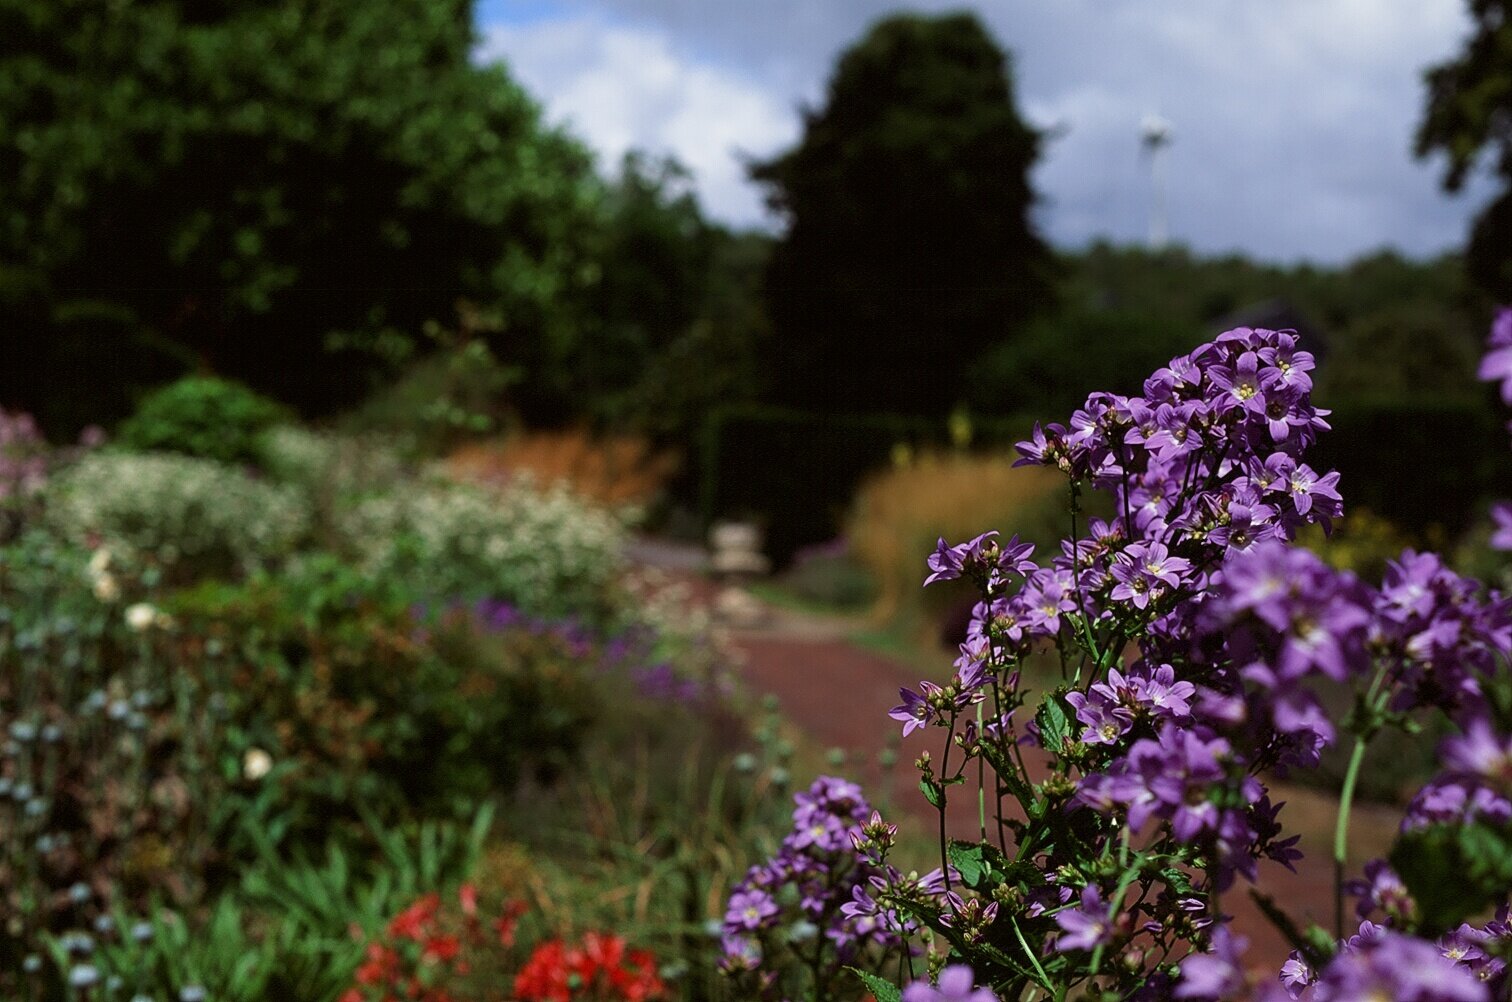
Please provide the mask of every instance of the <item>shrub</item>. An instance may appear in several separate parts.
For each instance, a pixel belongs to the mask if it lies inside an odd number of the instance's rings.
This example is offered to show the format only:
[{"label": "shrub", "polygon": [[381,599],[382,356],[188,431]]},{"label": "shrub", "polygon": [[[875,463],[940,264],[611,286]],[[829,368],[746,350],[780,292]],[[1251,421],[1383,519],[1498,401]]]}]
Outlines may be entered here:
[{"label": "shrub", "polygon": [[830,543],[806,547],[796,552],[791,566],[780,578],[785,591],[801,600],[824,607],[839,609],[862,609],[872,606],[877,600],[877,586],[873,574],[857,559],[848,540],[841,538]]},{"label": "shrub", "polygon": [[77,544],[101,542],[148,556],[184,576],[244,573],[258,567],[272,565],[289,556],[309,529],[309,509],[295,490],[262,482],[241,471],[209,460],[184,456],[102,452],[88,456],[53,480],[46,495],[45,525]]},{"label": "shrub", "polygon": [[339,533],[366,575],[405,580],[416,594],[434,601],[486,598],[504,600],[536,616],[607,615],[611,586],[620,571],[624,529],[611,514],[586,504],[562,487],[539,490],[522,481],[497,490],[435,481],[407,483],[356,504],[343,514]]},{"label": "shrub", "polygon": [[914,462],[884,470],[863,481],[853,503],[846,530],[851,550],[878,583],[874,615],[912,632],[937,629],[962,596],[921,589],[917,554],[930,551],[939,535],[954,536],[985,524],[1010,524],[1019,527],[1023,536],[1047,544],[1055,539],[1066,501],[1058,478],[1046,471],[1014,469],[1007,456],[927,453]]},{"label": "shrub", "polygon": [[258,437],[264,430],[287,417],[283,407],[238,383],[209,376],[186,376],[145,396],[134,414],[119,426],[116,437],[120,445],[136,450],[173,452],[223,463],[250,463],[258,457]]},{"label": "shrub", "polygon": [[460,479],[499,484],[522,474],[542,485],[563,484],[581,496],[604,506],[646,508],[659,498],[677,465],[674,455],[656,449],[644,438],[629,436],[599,437],[580,429],[575,430],[519,434],[497,442],[469,444],[454,450],[445,462],[448,470]]}]

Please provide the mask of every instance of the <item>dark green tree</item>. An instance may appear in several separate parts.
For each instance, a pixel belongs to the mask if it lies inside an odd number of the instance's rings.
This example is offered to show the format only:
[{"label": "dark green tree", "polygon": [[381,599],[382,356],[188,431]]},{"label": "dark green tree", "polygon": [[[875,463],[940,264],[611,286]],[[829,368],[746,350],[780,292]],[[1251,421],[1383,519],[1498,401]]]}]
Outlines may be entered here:
[{"label": "dark green tree", "polygon": [[1020,118],[1015,102],[1008,57],[974,15],[958,13],[939,16],[895,15],[881,21],[839,59],[822,108],[804,112],[804,135],[797,147],[771,161],[751,165],[751,176],[767,186],[769,202],[788,222],[767,271],[766,292],[772,328],[767,369],[773,396],[782,403],[824,411],[948,412],[964,395],[962,380],[969,363],[1026,322],[1047,299],[1050,258],[1029,217],[1034,198],[1029,178],[1042,138]]},{"label": "dark green tree", "polygon": [[1472,279],[1489,293],[1502,300],[1512,299],[1512,0],[1468,0],[1475,26],[1459,56],[1426,71],[1427,98],[1415,145],[1419,157],[1441,152],[1448,161],[1442,183],[1448,191],[1459,191],[1488,150],[1503,184],[1503,191],[1476,219],[1466,248],[1466,267]]},{"label": "dark green tree", "polygon": [[609,185],[596,251],[602,270],[590,299],[592,336],[583,339],[577,354],[560,375],[578,389],[576,409],[605,424],[641,424],[657,404],[646,384],[647,367],[685,337],[703,307],[714,236],[701,214],[688,172],[676,160],[633,151],[623,158],[618,177]]},{"label": "dark green tree", "polygon": [[357,353],[330,354],[325,347],[333,331],[350,343],[385,330],[414,331],[425,320],[451,321],[460,299],[477,303],[502,317],[499,352],[537,371],[568,357],[579,326],[563,307],[593,276],[586,246],[601,194],[586,150],[543,125],[537,106],[500,68],[474,62],[471,0],[0,0],[0,300],[0,334],[6,341],[0,396],[27,406],[68,402],[98,411],[120,406],[120,387],[190,364],[232,376],[314,412],[345,403],[367,388]]}]

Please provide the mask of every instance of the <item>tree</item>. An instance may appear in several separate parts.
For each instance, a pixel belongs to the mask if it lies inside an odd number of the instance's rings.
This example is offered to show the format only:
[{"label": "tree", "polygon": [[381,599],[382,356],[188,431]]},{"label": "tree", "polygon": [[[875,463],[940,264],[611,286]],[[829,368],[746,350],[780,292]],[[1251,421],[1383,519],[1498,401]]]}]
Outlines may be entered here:
[{"label": "tree", "polygon": [[840,58],[821,109],[804,111],[804,137],[793,150],[750,169],[752,177],[767,186],[769,203],[788,223],[767,270],[766,291],[772,328],[768,377],[779,402],[822,411],[948,412],[963,396],[962,380],[969,362],[1019,327],[1042,305],[1048,293],[1049,254],[1029,220],[1034,197],[1028,177],[1042,138],[1019,118],[1006,56],[972,14],[939,16],[899,15],[883,19]]},{"label": "tree", "polygon": [[1448,159],[1442,186],[1451,192],[1460,190],[1489,147],[1505,190],[1476,219],[1466,250],[1466,268],[1473,280],[1489,293],[1503,300],[1512,299],[1512,0],[1468,0],[1475,27],[1459,56],[1426,71],[1427,98],[1416,141],[1416,154],[1421,157],[1440,152]]},{"label": "tree", "polygon": [[[585,244],[601,193],[586,149],[543,125],[537,105],[498,67],[474,63],[471,0],[21,0],[0,0],[0,251],[0,325],[8,361],[0,391],[8,403],[81,402],[97,410],[121,404],[90,395],[116,393],[124,377],[156,378],[165,369],[194,365],[237,377],[311,411],[328,410],[366,390],[357,354],[331,355],[324,347],[333,332],[353,343],[385,330],[414,331],[425,320],[451,321],[460,299],[477,303],[504,318],[499,352],[537,369],[563,357],[579,326],[562,307],[592,274]],[[75,362],[96,358],[94,381]]]}]

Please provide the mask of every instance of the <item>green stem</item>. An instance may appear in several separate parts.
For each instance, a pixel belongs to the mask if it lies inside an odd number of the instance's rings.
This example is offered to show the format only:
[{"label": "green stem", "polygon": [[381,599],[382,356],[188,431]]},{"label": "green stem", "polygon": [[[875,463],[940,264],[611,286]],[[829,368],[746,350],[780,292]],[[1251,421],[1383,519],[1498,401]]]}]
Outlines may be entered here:
[{"label": "green stem", "polygon": [[[985,804],[985,782],[984,759],[979,750],[977,755],[978,765],[978,804],[980,840],[985,843],[987,839]],[[983,721],[982,702],[977,702],[976,710],[977,739],[979,743],[986,740]]]},{"label": "green stem", "polygon": [[1363,736],[1358,736],[1355,741],[1344,779],[1334,834],[1333,851],[1335,866],[1335,934],[1337,938],[1343,938],[1344,916],[1344,886],[1347,857],[1349,820],[1357,781],[1368,740]]},{"label": "green stem", "polygon": [[1054,990],[1051,982],[1033,949],[1032,950],[1022,932],[1016,917],[1010,916],[1010,921],[1018,941],[1040,980],[1041,984],[1048,990]]}]

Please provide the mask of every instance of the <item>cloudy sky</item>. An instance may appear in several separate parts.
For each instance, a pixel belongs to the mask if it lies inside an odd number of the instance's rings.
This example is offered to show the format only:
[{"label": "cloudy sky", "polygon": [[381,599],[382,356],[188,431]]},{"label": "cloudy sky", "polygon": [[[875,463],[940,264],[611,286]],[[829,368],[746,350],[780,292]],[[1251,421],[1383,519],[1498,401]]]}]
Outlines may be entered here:
[{"label": "cloudy sky", "polygon": [[[1337,261],[1384,246],[1425,255],[1455,246],[1494,185],[1483,177],[1457,198],[1438,191],[1438,164],[1414,162],[1410,147],[1422,97],[1421,70],[1455,52],[1469,28],[1463,0],[985,0],[974,6],[1013,58],[1020,105],[1031,122],[1058,131],[1036,171],[1040,225],[1055,243],[1077,247],[1096,237],[1141,241],[1148,231],[1152,187],[1138,141],[1140,120],[1156,112],[1175,126],[1168,156],[1172,238],[1205,252],[1242,251],[1268,259]],[[558,122],[565,123],[613,164],[627,147],[671,152],[693,170],[708,213],[733,224],[770,226],[758,191],[744,180],[740,154],[768,155],[796,141],[799,106],[818,102],[836,55],[895,5],[884,0],[478,0],[484,58],[503,58]],[[913,8],[938,11],[962,5],[927,0]]]}]

